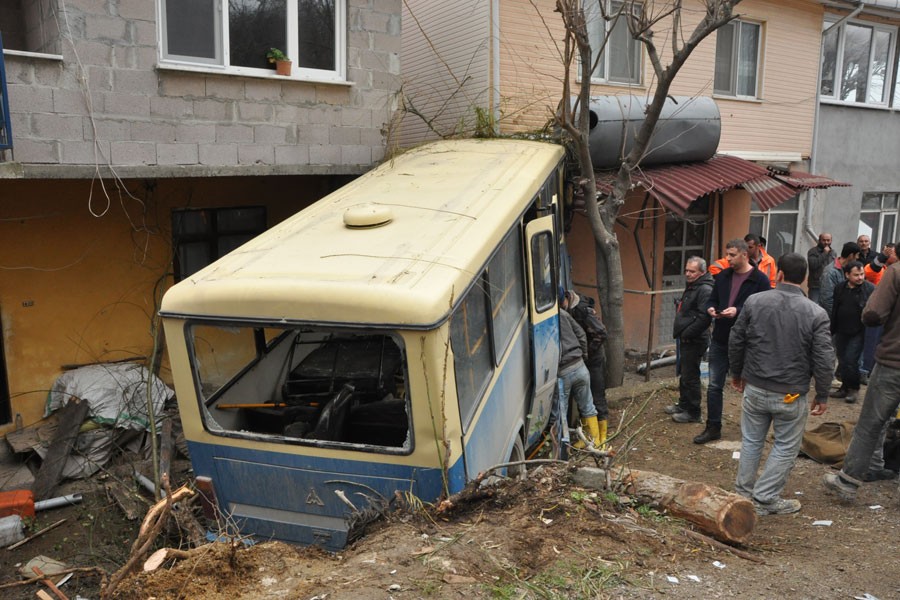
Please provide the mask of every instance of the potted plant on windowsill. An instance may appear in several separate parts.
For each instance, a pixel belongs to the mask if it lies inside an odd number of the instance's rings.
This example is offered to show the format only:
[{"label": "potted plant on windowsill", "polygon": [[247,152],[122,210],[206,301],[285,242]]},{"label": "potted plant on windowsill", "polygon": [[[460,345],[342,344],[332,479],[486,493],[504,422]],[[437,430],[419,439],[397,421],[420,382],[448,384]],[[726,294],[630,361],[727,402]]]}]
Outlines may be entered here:
[{"label": "potted plant on windowsill", "polygon": [[278,75],[289,76],[291,73],[292,62],[279,48],[270,48],[265,55],[270,63],[274,63],[276,68],[276,72]]}]

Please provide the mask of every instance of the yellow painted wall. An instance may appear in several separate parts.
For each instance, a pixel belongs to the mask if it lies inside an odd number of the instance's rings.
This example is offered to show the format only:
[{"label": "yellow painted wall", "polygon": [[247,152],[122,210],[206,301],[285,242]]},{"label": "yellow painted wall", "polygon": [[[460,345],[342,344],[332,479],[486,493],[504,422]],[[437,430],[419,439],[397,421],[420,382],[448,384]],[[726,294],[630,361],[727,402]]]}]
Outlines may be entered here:
[{"label": "yellow painted wall", "polygon": [[[625,290],[647,291],[651,289],[644,275],[634,231],[635,220],[627,215],[639,215],[645,201],[643,192],[629,195],[620,213],[629,227],[617,226],[615,232],[620,245]],[[573,264],[573,279],[577,291],[597,299],[594,243],[586,215],[576,212],[567,241]],[[626,349],[646,351],[651,315],[651,301],[649,295],[625,293],[624,332]],[[732,239],[745,237],[749,227],[750,195],[744,190],[732,190],[724,195],[722,219],[723,244]],[[647,269],[652,278],[654,261],[656,265],[657,280],[654,289],[661,290],[662,258],[665,230],[664,221],[660,221],[657,228],[657,256],[653,253],[654,219],[645,219],[638,227],[637,236],[647,262]],[[710,262],[719,258],[725,253],[719,246],[719,214],[715,209],[710,227],[712,249],[710,255],[705,257]],[[653,323],[657,320],[663,302],[671,302],[672,295],[657,295],[656,312],[652,314]],[[647,214],[659,214],[659,205],[650,200]]]},{"label": "yellow painted wall", "polygon": [[[0,309],[12,416],[20,415],[23,426],[41,419],[48,390],[64,365],[150,356],[153,344],[149,321],[154,312],[154,289],[160,281],[164,289],[171,284],[171,212],[172,208],[210,208],[266,204],[269,225],[275,224],[337,187],[339,183],[324,177],[227,178],[190,180],[125,181],[127,192],[119,193],[113,181],[105,181],[108,201],[98,182],[78,181],[4,181],[0,187]],[[170,380],[168,370],[164,367],[160,377]],[[0,434],[11,428],[0,423]]]}]

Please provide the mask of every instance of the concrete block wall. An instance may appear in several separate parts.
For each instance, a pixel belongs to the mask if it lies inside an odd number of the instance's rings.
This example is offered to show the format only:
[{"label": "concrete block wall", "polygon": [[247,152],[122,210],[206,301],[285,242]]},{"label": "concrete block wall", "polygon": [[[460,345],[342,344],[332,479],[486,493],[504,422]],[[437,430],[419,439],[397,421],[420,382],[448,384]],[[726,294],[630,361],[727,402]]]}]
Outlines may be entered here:
[{"label": "concrete block wall", "polygon": [[354,172],[383,158],[384,134],[393,112],[400,83],[401,0],[347,0],[347,79],[351,86],[268,78],[178,71],[156,68],[159,59],[155,0],[65,0],[65,15],[59,5],[54,8],[60,15],[59,50],[64,60],[6,55],[6,64],[15,160],[23,164],[72,165],[110,164],[114,167],[175,166],[219,168],[274,165],[287,171],[302,172],[304,167],[331,167],[330,172]]}]

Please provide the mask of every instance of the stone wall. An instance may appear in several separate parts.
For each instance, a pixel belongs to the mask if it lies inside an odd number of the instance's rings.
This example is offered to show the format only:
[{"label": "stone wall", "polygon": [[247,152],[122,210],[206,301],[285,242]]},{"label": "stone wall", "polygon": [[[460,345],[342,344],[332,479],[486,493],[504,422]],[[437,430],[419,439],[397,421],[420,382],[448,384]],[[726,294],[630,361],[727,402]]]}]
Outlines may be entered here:
[{"label": "stone wall", "polygon": [[96,165],[126,169],[132,176],[160,176],[160,167],[180,168],[179,175],[240,174],[250,167],[274,166],[279,173],[361,172],[382,158],[384,150],[383,132],[393,112],[399,86],[400,14],[401,0],[347,0],[347,83],[341,84],[289,80],[272,75],[244,76],[160,68],[155,1],[151,0],[66,0],[64,14],[58,5],[59,51],[64,58],[5,55],[15,157],[18,163],[43,166],[42,177],[54,166],[83,166],[85,174]]}]

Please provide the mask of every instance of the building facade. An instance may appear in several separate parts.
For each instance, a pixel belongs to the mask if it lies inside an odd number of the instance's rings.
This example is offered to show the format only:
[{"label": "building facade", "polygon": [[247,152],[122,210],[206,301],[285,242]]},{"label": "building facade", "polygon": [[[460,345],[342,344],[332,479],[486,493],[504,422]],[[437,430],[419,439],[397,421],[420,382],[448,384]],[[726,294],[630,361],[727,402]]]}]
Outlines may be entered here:
[{"label": "building facade", "polygon": [[[0,381],[0,432],[18,422],[26,426],[42,416],[48,388],[64,366],[132,359],[146,362],[163,343],[152,326],[159,299],[167,287],[380,162],[399,87],[400,0],[308,0],[186,3],[158,0],[13,0],[0,4],[0,12],[10,143],[0,167],[0,320],[3,330]],[[274,47],[293,61],[291,75],[277,75],[268,56]],[[161,378],[167,379],[164,351]]]},{"label": "building facade", "polygon": [[[698,167],[668,178],[665,171],[644,170],[648,177],[627,199],[615,231],[620,243],[626,291],[626,347],[641,349],[670,345],[674,302],[682,285],[684,259],[695,254],[713,261],[723,255],[725,242],[752,232],[766,236],[771,254],[807,249],[802,235],[809,188],[832,185],[829,179],[797,179],[795,171],[809,171],[840,179],[825,167],[811,163],[817,108],[817,74],[825,6],[815,0],[746,0],[737,7],[738,18],[700,42],[678,74],[671,91],[678,98],[712,98],[719,111],[721,131],[717,152],[744,162],[719,162],[731,183],[723,185]],[[561,94],[563,24],[553,1],[440,2],[412,0],[404,4],[403,69],[405,108],[393,144],[406,145],[440,135],[503,134],[548,131]],[[576,82],[588,71],[595,96],[651,97],[655,77],[645,49],[629,35],[624,19],[605,19],[597,4],[588,2],[588,25],[593,47],[605,46],[605,52],[588,69],[576,64],[571,75]],[[596,297],[595,246],[585,216],[575,210],[569,237],[574,284],[582,293]],[[684,3],[680,32],[686,39],[706,10],[699,0]],[[671,22],[661,21],[654,29],[663,65],[670,54]],[[655,193],[654,177],[667,181],[678,198],[674,204]],[[634,10],[664,10],[664,3],[627,3]],[[604,0],[605,14],[614,16],[624,4],[616,0]],[[833,190],[816,189],[818,202]]]}]

